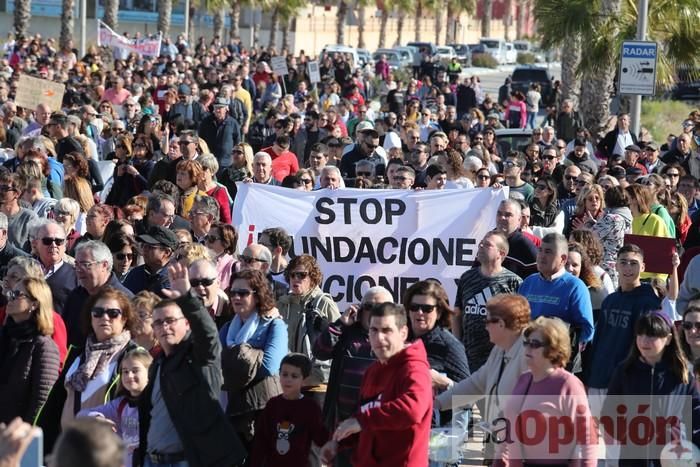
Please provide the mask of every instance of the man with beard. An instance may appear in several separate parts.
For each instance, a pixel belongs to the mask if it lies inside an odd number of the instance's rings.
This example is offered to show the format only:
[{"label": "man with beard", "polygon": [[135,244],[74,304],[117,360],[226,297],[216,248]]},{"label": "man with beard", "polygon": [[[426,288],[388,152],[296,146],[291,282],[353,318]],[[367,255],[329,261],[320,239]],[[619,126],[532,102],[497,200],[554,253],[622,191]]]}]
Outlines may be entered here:
[{"label": "man with beard", "polygon": [[304,127],[295,135],[292,147],[292,151],[297,157],[299,166],[306,166],[313,147],[327,136],[327,130],[318,127],[320,117],[317,111],[312,110],[305,113],[304,120]]}]

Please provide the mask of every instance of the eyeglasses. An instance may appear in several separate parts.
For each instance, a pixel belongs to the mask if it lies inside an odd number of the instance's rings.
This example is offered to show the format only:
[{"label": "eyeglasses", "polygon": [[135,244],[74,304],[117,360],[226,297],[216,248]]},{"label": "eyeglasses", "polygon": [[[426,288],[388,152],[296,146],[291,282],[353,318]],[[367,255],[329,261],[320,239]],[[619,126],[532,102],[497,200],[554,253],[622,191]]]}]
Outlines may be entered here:
[{"label": "eyeglasses", "polygon": [[303,184],[309,185],[313,183],[313,180],[312,180],[308,178],[304,178],[300,179]]},{"label": "eyeglasses", "polygon": [[221,240],[221,237],[214,235],[210,235],[212,234],[208,235],[205,238],[207,242],[212,243],[216,242],[217,240]]},{"label": "eyeglasses", "polygon": [[216,278],[204,278],[200,279],[190,279],[190,286],[194,288],[199,286],[208,287],[212,285],[213,285],[216,280]]},{"label": "eyeglasses", "polygon": [[371,177],[371,172],[365,171],[357,171],[356,174],[359,177]]},{"label": "eyeglasses", "polygon": [[75,266],[76,268],[87,269],[91,269],[93,265],[94,265],[100,262],[97,261],[77,261],[75,262]]},{"label": "eyeglasses", "polygon": [[29,295],[24,292],[17,290],[11,290],[13,291],[8,291],[6,294],[8,301],[12,301],[16,300],[20,298],[24,298],[31,299]]},{"label": "eyeglasses", "polygon": [[122,310],[116,308],[112,308],[94,307],[91,311],[91,315],[95,318],[102,318],[105,314],[111,319],[115,319],[122,315]]},{"label": "eyeglasses", "polygon": [[131,261],[132,260],[133,260],[135,255],[132,253],[121,253],[121,252],[115,254],[116,259],[120,261],[123,261],[127,259]]},{"label": "eyeglasses", "polygon": [[536,190],[546,190],[548,187],[545,185],[537,184],[535,187]]},{"label": "eyeglasses", "polygon": [[124,104],[125,107],[134,107],[134,104]]},{"label": "eyeglasses", "polygon": [[522,342],[524,347],[528,347],[532,349],[538,349],[544,347],[546,347],[546,344],[538,340],[534,339],[526,339]]},{"label": "eyeglasses", "polygon": [[263,259],[256,258],[242,255],[238,257],[245,263],[248,264],[252,264],[253,262],[257,262],[266,263],[267,261]]},{"label": "eyeglasses", "polygon": [[186,146],[190,144],[194,143],[194,141],[180,141],[177,143],[181,146]]},{"label": "eyeglasses", "polygon": [[369,149],[374,150],[378,147],[378,145],[374,145],[364,142],[365,146]]},{"label": "eyeglasses", "polygon": [[300,271],[296,272],[291,272],[289,275],[291,279],[299,280],[303,280],[307,278],[309,276],[309,272],[305,271]]},{"label": "eyeglasses", "polygon": [[423,304],[412,303],[408,306],[408,310],[411,312],[418,313],[419,311],[423,313],[423,314],[427,314],[430,313],[436,309],[437,305]]},{"label": "eyeglasses", "polygon": [[52,210],[55,217],[67,216],[70,215],[70,212],[57,209],[54,209]]},{"label": "eyeglasses", "polygon": [[167,318],[160,320],[154,320],[152,324],[153,329],[154,328],[161,328],[165,326],[170,327],[172,327],[177,321],[181,320],[186,318],[182,315],[181,317],[175,318],[169,317],[171,318]]},{"label": "eyeglasses", "polygon": [[585,180],[577,180],[576,183],[577,186],[585,186],[589,184],[590,183]]},{"label": "eyeglasses", "polygon": [[239,297],[244,298],[254,293],[254,291],[249,289],[230,289],[229,292],[229,296],[234,297],[238,296]]},{"label": "eyeglasses", "polygon": [[481,180],[487,180],[491,178],[489,175],[477,175],[477,178]]},{"label": "eyeglasses", "polygon": [[551,161],[556,159],[558,157],[551,155],[544,155],[540,158],[543,160],[546,160]]},{"label": "eyeglasses", "polygon": [[126,150],[128,148],[125,145],[121,144],[115,146],[116,149],[122,149]]},{"label": "eyeglasses", "polygon": [[504,162],[504,166],[509,167],[515,166],[517,167],[521,166],[515,161],[509,160],[507,160]]},{"label": "eyeglasses", "polygon": [[483,141],[483,137],[477,137],[473,139],[476,141]]},{"label": "eyeglasses", "polygon": [[[670,177],[679,177],[680,175],[680,174],[676,172],[676,173],[667,172],[666,175]],[[1,191],[1,186],[0,189]]]},{"label": "eyeglasses", "polygon": [[700,332],[700,322],[694,322],[684,321],[680,324],[684,330],[689,331],[695,330],[695,332]]},{"label": "eyeglasses", "polygon": [[57,244],[55,245],[60,246],[64,244],[65,240],[65,238],[59,238],[45,237],[41,239],[42,244],[46,246],[50,246],[53,244]]},{"label": "eyeglasses", "polygon": [[565,176],[565,178],[567,181],[575,181],[577,180],[577,176],[571,176],[569,175]]},{"label": "eyeglasses", "polygon": [[566,146],[558,146],[556,147],[560,150],[562,150],[566,149]]},{"label": "eyeglasses", "polygon": [[135,148],[139,148],[139,147],[143,148],[148,147],[145,144],[141,143],[136,143],[132,146]]}]

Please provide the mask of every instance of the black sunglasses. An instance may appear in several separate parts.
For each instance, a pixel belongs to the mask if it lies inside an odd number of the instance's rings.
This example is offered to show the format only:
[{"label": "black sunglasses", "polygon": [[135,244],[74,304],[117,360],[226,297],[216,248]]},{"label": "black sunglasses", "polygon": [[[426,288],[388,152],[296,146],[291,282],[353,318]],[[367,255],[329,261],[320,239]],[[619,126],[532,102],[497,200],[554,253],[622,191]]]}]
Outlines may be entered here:
[{"label": "black sunglasses", "polygon": [[201,279],[190,279],[190,286],[194,288],[199,286],[208,287],[212,285],[216,280],[216,278],[203,278]]},{"label": "black sunglasses", "polygon": [[45,237],[41,239],[42,244],[46,246],[49,246],[55,243],[58,247],[64,244],[65,240],[65,238],[59,238]]},{"label": "black sunglasses", "polygon": [[132,253],[116,253],[115,256],[117,260],[123,261],[127,259],[132,261],[135,255]]},{"label": "black sunglasses", "polygon": [[436,309],[437,305],[421,304],[413,303],[408,306],[408,310],[411,312],[416,312],[420,311],[425,314],[431,313],[432,311]]},{"label": "black sunglasses", "polygon": [[229,292],[229,296],[233,297],[238,296],[244,298],[254,293],[254,291],[249,289],[231,289]]},{"label": "black sunglasses", "polygon": [[290,272],[289,276],[290,276],[291,279],[302,280],[309,276],[309,272],[304,271],[300,271],[298,272]]},{"label": "black sunglasses", "polygon": [[546,346],[546,344],[540,341],[533,339],[526,339],[524,340],[523,341],[523,345],[524,347],[528,347],[532,349],[538,349]]},{"label": "black sunglasses", "polygon": [[700,322],[695,322],[683,321],[681,325],[684,330],[689,331],[693,329],[697,330],[695,331],[700,331]]},{"label": "black sunglasses", "polygon": [[221,240],[221,237],[214,235],[207,235],[205,238],[207,242],[212,243],[216,242],[217,240]]},{"label": "black sunglasses", "polygon": [[242,261],[247,264],[251,264],[254,262],[260,262],[265,263],[266,261],[262,259],[242,255],[238,257],[242,260],[240,261]]},{"label": "black sunglasses", "polygon": [[122,315],[122,311],[117,308],[112,308],[94,307],[91,311],[92,317],[97,318],[102,318],[105,314],[111,319],[115,319],[121,315]]}]

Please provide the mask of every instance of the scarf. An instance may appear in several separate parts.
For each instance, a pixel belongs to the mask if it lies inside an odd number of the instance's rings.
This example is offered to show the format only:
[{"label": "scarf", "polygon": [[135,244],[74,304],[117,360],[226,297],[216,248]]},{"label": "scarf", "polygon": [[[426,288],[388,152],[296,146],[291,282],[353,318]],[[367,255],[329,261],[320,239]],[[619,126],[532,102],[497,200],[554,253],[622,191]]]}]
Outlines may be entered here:
[{"label": "scarf", "polygon": [[131,338],[129,330],[124,330],[121,334],[103,342],[96,342],[93,334],[88,337],[83,359],[77,369],[69,378],[66,382],[66,387],[70,388],[77,392],[83,392],[87,386],[88,382],[101,373],[107,368],[112,358],[127,345]]},{"label": "scarf", "polygon": [[254,334],[259,324],[260,320],[258,313],[254,311],[252,315],[244,322],[240,318],[238,314],[236,314],[229,327],[226,337],[226,346],[230,347],[246,343]]}]

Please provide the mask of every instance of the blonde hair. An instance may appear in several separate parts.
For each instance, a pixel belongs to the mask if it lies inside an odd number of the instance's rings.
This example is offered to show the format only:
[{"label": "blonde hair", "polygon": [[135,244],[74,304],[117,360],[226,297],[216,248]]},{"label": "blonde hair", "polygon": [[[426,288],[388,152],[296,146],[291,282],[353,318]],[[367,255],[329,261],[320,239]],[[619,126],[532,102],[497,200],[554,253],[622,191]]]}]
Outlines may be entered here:
[{"label": "blonde hair", "polygon": [[81,212],[87,213],[94,205],[94,199],[90,183],[85,178],[79,177],[72,177],[70,176],[65,178],[64,185],[64,195],[67,197],[77,201],[80,206]]},{"label": "blonde hair", "polygon": [[196,243],[191,243],[182,247],[176,257],[178,262],[183,261],[188,268],[195,260],[204,259],[212,261],[213,259],[212,255],[209,249],[203,245]]},{"label": "blonde hair", "polygon": [[247,143],[240,143],[233,147],[239,149],[243,151],[246,162],[245,167],[247,173],[252,175],[253,171],[253,165],[252,167],[254,156],[254,152],[252,146]]},{"label": "blonde hair", "polygon": [[43,335],[48,336],[52,335],[54,331],[53,312],[53,300],[51,290],[48,284],[43,278],[33,277],[26,277],[21,282],[31,299],[37,302],[38,306],[36,310],[33,314],[38,331]]},{"label": "blonde hair", "polygon": [[550,318],[541,316],[528,325],[524,332],[524,336],[527,338],[534,332],[539,331],[545,344],[544,351],[544,357],[548,359],[553,365],[560,367],[564,367],[571,357],[571,340],[568,327],[560,318]]},{"label": "blonde hair", "polygon": [[[601,212],[605,207],[605,194],[601,186],[597,184],[593,184],[583,189],[578,195],[576,199],[576,210],[575,208],[576,215],[582,215],[586,210],[586,200],[589,196],[593,194],[598,195],[600,204]],[[590,213],[594,215],[597,213]]]}]

